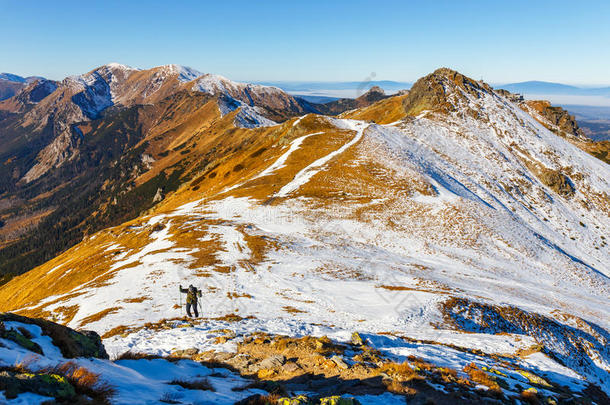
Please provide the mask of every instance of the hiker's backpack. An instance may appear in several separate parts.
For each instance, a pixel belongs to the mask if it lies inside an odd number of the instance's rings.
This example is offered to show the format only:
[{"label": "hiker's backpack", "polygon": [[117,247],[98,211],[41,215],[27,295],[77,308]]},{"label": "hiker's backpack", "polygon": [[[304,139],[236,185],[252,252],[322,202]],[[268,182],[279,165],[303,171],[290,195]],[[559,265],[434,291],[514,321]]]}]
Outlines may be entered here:
[{"label": "hiker's backpack", "polygon": [[186,302],[191,304],[196,302],[197,300],[197,289],[194,287],[190,287],[187,294]]}]

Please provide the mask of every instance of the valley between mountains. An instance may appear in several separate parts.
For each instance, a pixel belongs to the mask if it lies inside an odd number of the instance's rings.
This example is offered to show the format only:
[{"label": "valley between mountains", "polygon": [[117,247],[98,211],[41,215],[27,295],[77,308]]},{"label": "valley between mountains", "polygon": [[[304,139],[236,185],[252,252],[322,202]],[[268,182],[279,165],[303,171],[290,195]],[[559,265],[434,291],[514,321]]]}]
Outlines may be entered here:
[{"label": "valley between mountains", "polygon": [[[610,399],[610,171],[607,142],[594,142],[586,138],[571,115],[544,102],[530,102],[444,67],[418,80],[409,91],[388,97],[376,88],[356,100],[318,105],[289,95],[277,88],[244,84],[174,65],[144,71],[113,64],[61,82],[34,81],[0,104],[0,164],[5,175],[0,186],[0,268],[6,284],[0,285],[0,310],[21,316],[4,320],[4,331],[25,327],[42,352],[32,357],[31,350],[0,332],[0,366],[13,367],[28,356],[32,369],[64,363],[70,358],[33,318],[43,318],[76,330],[95,330],[109,356],[74,356],[79,366],[91,369],[116,390],[103,401],[115,403],[237,403],[260,403],[303,394],[316,401],[337,394],[350,403],[609,403]],[[193,284],[202,290],[202,319],[185,319],[178,287]],[[202,389],[168,384],[172,379],[205,378],[211,387]]]}]

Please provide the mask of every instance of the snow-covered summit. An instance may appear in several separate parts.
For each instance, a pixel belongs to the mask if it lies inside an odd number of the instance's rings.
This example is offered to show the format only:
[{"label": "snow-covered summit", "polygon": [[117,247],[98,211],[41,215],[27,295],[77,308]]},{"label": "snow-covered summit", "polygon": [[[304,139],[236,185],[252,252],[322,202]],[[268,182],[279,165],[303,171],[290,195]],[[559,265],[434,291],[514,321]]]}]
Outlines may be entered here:
[{"label": "snow-covered summit", "polygon": [[22,77],[21,76],[9,73],[0,73],[0,80],[8,81],[13,82],[20,83],[24,83],[26,82],[26,78]]},{"label": "snow-covered summit", "polygon": [[213,95],[220,94],[227,94],[231,95],[240,94],[271,95],[277,96],[286,94],[284,91],[277,87],[273,86],[267,86],[233,81],[223,76],[209,73],[203,75],[197,79],[193,85],[192,90],[199,91]]},{"label": "snow-covered summit", "polygon": [[111,62],[107,64],[102,66],[102,67],[106,67],[110,69],[117,70],[141,70],[130,66],[123,64],[115,62]]},{"label": "snow-covered summit", "polygon": [[193,80],[202,75],[202,73],[197,70],[190,67],[174,64],[170,64],[164,65],[155,69],[163,70],[171,74],[177,74],[179,82],[188,82]]},{"label": "snow-covered summit", "polygon": [[[244,120],[253,122],[257,121],[261,122],[266,120],[268,125],[272,123],[268,120],[278,117],[282,118],[291,115],[301,115],[313,111],[309,109],[309,105],[303,105],[301,102],[277,87],[252,84],[233,81],[219,75],[213,74],[205,74],[192,82],[192,90],[216,96],[232,99],[245,106],[256,107],[258,111],[250,109],[248,112],[244,112]],[[252,120],[245,117],[245,115],[252,117],[257,114],[259,117]]]}]

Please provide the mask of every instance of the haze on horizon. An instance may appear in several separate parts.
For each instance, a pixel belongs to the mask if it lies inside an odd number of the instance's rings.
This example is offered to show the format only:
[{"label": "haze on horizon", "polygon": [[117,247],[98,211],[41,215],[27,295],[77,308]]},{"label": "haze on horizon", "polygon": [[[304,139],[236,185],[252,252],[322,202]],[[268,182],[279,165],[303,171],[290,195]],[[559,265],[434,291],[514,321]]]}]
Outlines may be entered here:
[{"label": "haze on horizon", "polygon": [[71,0],[62,2],[3,1],[1,17],[0,71],[24,75],[40,75],[53,79],[61,79],[113,61],[141,68],[174,63],[244,81],[361,81],[375,71],[377,80],[412,81],[444,65],[475,78],[494,83],[504,83],[537,80],[583,85],[608,85],[610,25],[610,3],[599,1],[576,3],[566,1],[515,1],[508,3],[480,1],[461,2],[441,1],[431,4],[391,1],[380,4],[369,1],[311,1],[301,4],[272,1],[261,3],[243,1],[202,3],[195,1],[186,1],[169,5],[157,0],[147,2],[145,6],[135,2],[105,1],[78,2]]}]

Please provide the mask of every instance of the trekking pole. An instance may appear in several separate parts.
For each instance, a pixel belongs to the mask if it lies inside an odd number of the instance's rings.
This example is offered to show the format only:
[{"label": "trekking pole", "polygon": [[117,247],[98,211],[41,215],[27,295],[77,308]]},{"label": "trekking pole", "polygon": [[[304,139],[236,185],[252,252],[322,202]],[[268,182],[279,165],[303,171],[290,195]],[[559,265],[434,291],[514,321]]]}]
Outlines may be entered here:
[{"label": "trekking pole", "polygon": [[[198,304],[200,309],[201,317],[203,317],[203,308],[202,310],[201,300],[198,300]],[[200,289],[201,292],[204,290]],[[201,298],[200,296],[199,298]]]},{"label": "trekking pole", "polygon": [[182,294],[181,296],[182,292],[180,291],[179,290],[179,294],[180,310],[180,314],[181,318],[183,315],[182,300],[181,301]]}]

